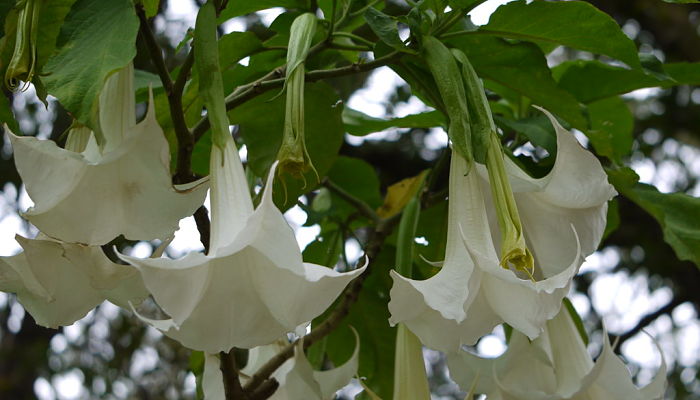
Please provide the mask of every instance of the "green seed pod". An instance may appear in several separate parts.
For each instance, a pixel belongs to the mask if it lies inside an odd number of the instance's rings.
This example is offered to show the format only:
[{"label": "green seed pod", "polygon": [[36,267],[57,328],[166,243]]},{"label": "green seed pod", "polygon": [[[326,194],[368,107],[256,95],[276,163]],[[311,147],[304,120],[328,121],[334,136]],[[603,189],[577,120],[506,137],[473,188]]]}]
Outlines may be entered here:
[{"label": "green seed pod", "polygon": [[278,173],[288,173],[296,177],[301,177],[310,169],[316,172],[312,164],[305,146],[304,129],[304,90],[305,78],[304,65],[316,28],[317,20],[313,14],[305,13],[296,18],[291,26],[287,57],[287,71],[285,85],[286,90],[285,119],[282,144],[277,155],[279,162]]},{"label": "green seed pod", "polygon": [[471,126],[472,139],[471,143],[475,160],[480,163],[485,163],[490,141],[489,137],[496,129],[488,101],[486,97],[481,79],[478,77],[467,57],[463,52],[457,49],[452,49],[452,53],[457,61],[462,65],[462,75],[466,92]]},{"label": "green seed pod", "polygon": [[[15,44],[13,53],[5,73],[4,81],[7,88],[12,91],[22,90],[26,90],[34,75],[37,59],[37,48],[36,46],[41,0],[20,0],[17,5],[19,9],[18,14]],[[20,86],[20,81],[26,82]]]},{"label": "green seed pod", "polygon": [[471,132],[467,101],[463,80],[458,65],[449,49],[439,40],[431,36],[424,36],[423,41],[423,54],[437,85],[445,107],[445,111],[449,119],[448,134],[454,148],[460,155],[466,159],[469,167],[473,161],[473,154],[471,146]]}]

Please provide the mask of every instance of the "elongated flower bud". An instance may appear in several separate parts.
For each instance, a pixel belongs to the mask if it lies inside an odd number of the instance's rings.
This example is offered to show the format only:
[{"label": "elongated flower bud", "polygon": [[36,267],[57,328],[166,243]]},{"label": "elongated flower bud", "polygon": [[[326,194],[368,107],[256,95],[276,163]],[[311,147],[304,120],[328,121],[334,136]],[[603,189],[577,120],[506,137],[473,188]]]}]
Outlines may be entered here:
[{"label": "elongated flower bud", "polygon": [[[6,70],[4,79],[6,87],[11,91],[26,90],[35,73],[35,69],[37,56],[36,42],[37,36],[39,15],[41,2],[40,0],[26,0],[23,2],[19,2],[21,8],[18,10],[18,14],[15,44],[13,54]],[[24,81],[26,84],[20,85],[20,81]]]},{"label": "elongated flower bud", "polygon": [[467,98],[458,65],[449,49],[439,40],[431,36],[425,36],[423,40],[423,50],[427,64],[434,78],[443,101],[444,109],[449,119],[448,134],[454,149],[467,160],[468,166],[471,166],[473,159],[471,132],[470,122],[467,105]]},{"label": "elongated flower bud", "polygon": [[296,18],[291,26],[287,57],[286,97],[285,120],[282,144],[277,155],[279,162],[278,173],[288,173],[296,177],[300,177],[310,169],[316,172],[313,166],[305,146],[304,123],[304,86],[305,82],[304,63],[316,29],[316,18],[313,14],[305,13]]}]

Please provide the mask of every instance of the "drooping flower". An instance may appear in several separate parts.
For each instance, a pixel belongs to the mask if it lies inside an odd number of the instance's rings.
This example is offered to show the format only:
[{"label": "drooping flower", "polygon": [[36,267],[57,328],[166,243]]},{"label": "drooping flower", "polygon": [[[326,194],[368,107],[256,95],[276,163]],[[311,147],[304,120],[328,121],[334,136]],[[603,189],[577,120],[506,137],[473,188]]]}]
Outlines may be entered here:
[{"label": "drooping flower", "polygon": [[15,293],[19,301],[39,325],[52,328],[69,325],[80,319],[104,300],[108,300],[122,307],[128,307],[129,302],[137,304],[148,296],[138,271],[130,266],[115,264],[108,259],[99,247],[62,243],[46,238],[28,239],[17,235],[16,239],[25,251],[16,256],[0,258],[0,290]]},{"label": "drooping flower", "polygon": [[[283,363],[270,377],[276,380],[279,385],[269,400],[294,400],[298,399],[313,400],[332,400],[336,392],[348,384],[357,373],[359,362],[359,339],[355,331],[356,343],[355,349],[350,359],[336,368],[320,371],[313,369],[303,350],[303,338],[299,339],[294,347],[294,356]],[[218,356],[205,353],[205,362],[203,378],[203,388],[205,400],[224,400],[223,376],[219,368],[220,360]],[[253,348],[249,352],[247,365],[241,371],[241,382],[244,386],[248,379],[262,366],[285,348],[287,343],[286,337],[270,344]]]},{"label": "drooping flower", "polygon": [[[5,85],[8,89],[13,91],[26,89],[31,81],[36,71],[38,33],[40,12],[43,2],[35,0],[29,0],[22,2],[17,2],[16,9],[17,16],[16,23],[17,25],[14,40],[14,49],[6,70],[4,79]],[[20,81],[26,82],[20,86]]]},{"label": "drooping flower", "polygon": [[150,98],[148,111],[143,121],[136,125],[133,83],[133,66],[129,66],[108,78],[101,96],[99,113],[102,139],[98,147],[93,135],[81,152],[58,148],[54,142],[30,137],[20,137],[10,134],[17,169],[35,205],[23,215],[48,236],[68,242],[96,245],[104,244],[121,234],[132,240],[149,240],[166,237],[176,230],[180,219],[192,214],[203,202],[206,195],[206,185],[199,181],[173,188],[169,170],[169,149],[162,130],[156,120],[152,93]]},{"label": "drooping flower", "polygon": [[464,351],[448,354],[448,364],[451,377],[464,389],[469,387],[475,382],[476,392],[486,394],[489,399],[570,400],[605,400],[609,399],[642,400],[659,400],[664,398],[666,367],[660,347],[661,367],[649,385],[640,389],[634,385],[622,360],[616,356],[605,333],[603,348],[595,364],[587,351],[585,345],[567,309],[563,307],[558,315],[547,323],[544,333],[531,342],[521,333],[514,331],[507,351],[497,359],[485,359]]},{"label": "drooping flower", "polygon": [[233,347],[250,348],[270,343],[290,331],[321,314],[334,300],[349,282],[364,271],[364,267],[347,273],[340,273],[320,265],[304,263],[293,232],[272,200],[273,165],[264,188],[260,205],[254,210],[241,162],[233,139],[229,134],[224,149],[212,145],[210,168],[211,174],[211,241],[209,254],[191,253],[179,260],[159,259],[140,259],[124,256],[119,256],[140,270],[147,288],[161,307],[172,319],[147,321],[187,347],[212,353],[229,350]]},{"label": "drooping flower", "polygon": [[454,351],[462,344],[471,344],[503,321],[534,339],[538,336],[547,320],[556,315],[573,277],[586,256],[597,248],[605,227],[607,203],[615,194],[600,164],[594,156],[579,145],[573,135],[562,127],[551,114],[543,110],[556,130],[558,148],[554,167],[545,177],[538,179],[530,177],[509,159],[505,158],[505,167],[522,223],[522,234],[535,263],[531,275],[513,266],[509,269],[502,268],[499,255],[500,239],[495,208],[492,203],[487,173],[482,165],[476,165],[469,173],[466,161],[453,151],[450,176],[447,245],[443,267],[435,276],[423,281],[407,279],[392,271],[394,281],[389,306],[392,325],[403,321],[427,346],[444,351]]}]

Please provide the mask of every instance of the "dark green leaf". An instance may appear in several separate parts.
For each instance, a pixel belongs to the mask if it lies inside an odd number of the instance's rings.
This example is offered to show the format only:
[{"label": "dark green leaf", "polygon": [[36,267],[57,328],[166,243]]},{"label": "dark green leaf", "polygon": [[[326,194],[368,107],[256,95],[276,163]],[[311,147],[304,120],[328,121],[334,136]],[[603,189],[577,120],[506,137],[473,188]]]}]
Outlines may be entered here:
[{"label": "dark green leaf", "polygon": [[5,20],[8,14],[15,4],[15,0],[0,0],[0,39],[5,35],[4,25],[5,27]]},{"label": "dark green leaf", "polygon": [[57,54],[49,60],[44,69],[46,75],[43,79],[50,94],[54,95],[75,118],[94,129],[95,125],[94,117],[97,109],[97,99],[107,75],[124,67],[136,54],[135,42],[139,24],[131,1],[127,0],[104,1],[100,0],[78,0],[66,18],[59,40],[61,46]]},{"label": "dark green leaf", "polygon": [[308,0],[249,0],[245,1],[237,0],[230,0],[226,8],[221,13],[218,21],[225,21],[232,18],[261,10],[277,7],[281,7],[293,9],[298,8],[304,9],[308,7]]},{"label": "dark green leaf", "polygon": [[428,128],[440,126],[444,126],[446,122],[443,115],[437,111],[430,111],[398,118],[382,119],[369,116],[359,111],[346,107],[343,112],[343,120],[346,131],[350,134],[358,136],[363,136],[371,133],[378,132],[391,128]]},{"label": "dark green leaf", "polygon": [[664,239],[674,250],[679,259],[691,261],[700,267],[700,228],[697,223],[700,219],[700,199],[681,193],[661,193],[653,186],[641,183],[622,191],[623,194],[649,213],[658,221],[663,231]]},{"label": "dark green leaf", "polygon": [[370,27],[380,40],[388,45],[397,49],[404,49],[405,47],[399,35],[397,21],[391,17],[372,7],[369,7],[365,13],[364,17]]},{"label": "dark green leaf", "polygon": [[494,117],[499,126],[511,129],[517,132],[525,135],[532,144],[543,148],[551,154],[556,154],[556,134],[553,127],[547,117],[541,114],[539,115],[518,120],[497,116]]},{"label": "dark green leaf", "polygon": [[[257,176],[263,176],[275,159],[282,139],[285,101],[284,96],[277,96],[277,91],[270,91],[232,110],[229,114],[232,124],[240,124],[240,131],[247,146],[249,166]],[[338,97],[331,87],[324,83],[310,83],[305,86],[305,142],[310,158],[320,177],[324,177],[336,157],[342,141],[344,130],[341,117],[342,107],[337,105]],[[286,176],[276,181],[274,190],[275,200],[284,210],[295,204],[299,195],[311,190],[317,186],[317,178],[312,170],[304,175],[305,181]]]},{"label": "dark green leaf", "polygon": [[581,338],[586,346],[587,346],[589,342],[589,338],[582,320],[580,316],[573,305],[569,299],[565,297],[563,300],[563,303],[567,311],[572,319],[577,330]]},{"label": "dark green leaf", "polygon": [[604,231],[602,240],[604,240],[619,227],[620,222],[619,205],[618,199],[614,198],[608,202],[608,207],[606,221],[606,226]]},{"label": "dark green leaf", "polygon": [[11,104],[3,92],[0,96],[0,123],[6,124],[11,131],[17,135],[21,135],[20,129],[18,124],[14,116]]},{"label": "dark green leaf", "polygon": [[144,9],[147,17],[150,18],[156,15],[158,12],[160,0],[143,0]]},{"label": "dark green leaf", "polygon": [[232,32],[223,36],[219,40],[220,66],[222,71],[223,71],[235,65],[242,59],[252,54],[256,51],[262,48],[262,42],[251,32]]},{"label": "dark green leaf", "polygon": [[624,156],[628,155],[632,150],[634,117],[627,105],[620,97],[611,97],[606,99],[596,101],[588,105],[589,116],[591,121],[591,128],[585,132],[595,149],[597,154],[604,156],[619,164]]},{"label": "dark green leaf", "polygon": [[489,36],[464,36],[452,39],[448,42],[466,53],[479,76],[494,82],[532,100],[532,102],[545,108],[561,117],[575,127],[582,129],[588,125],[582,115],[580,105],[572,95],[559,88],[554,80],[548,67],[544,55],[537,46],[527,43],[510,43],[502,39]]},{"label": "dark green leaf", "polygon": [[[327,174],[333,183],[352,195],[361,200],[373,208],[379,207],[382,203],[382,197],[380,191],[380,183],[374,168],[364,160],[342,156],[339,156]],[[343,218],[357,210],[354,207],[338,196],[333,193],[332,200],[332,207],[334,215],[339,215]]]},{"label": "dark green leaf", "polygon": [[608,15],[586,2],[580,1],[533,1],[528,4],[523,0],[519,0],[499,7],[490,18],[489,23],[479,31],[508,38],[567,46],[615,58],[634,68],[641,67],[634,42],[625,35],[615,21]]}]

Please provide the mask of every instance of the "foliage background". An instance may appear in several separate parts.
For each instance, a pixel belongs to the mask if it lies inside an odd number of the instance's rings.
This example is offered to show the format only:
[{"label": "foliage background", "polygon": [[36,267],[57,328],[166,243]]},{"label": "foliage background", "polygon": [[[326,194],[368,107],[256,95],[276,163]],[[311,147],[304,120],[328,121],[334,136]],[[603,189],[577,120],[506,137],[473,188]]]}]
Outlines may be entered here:
[{"label": "foliage background", "polygon": [[[665,241],[659,223],[628,197],[618,197],[619,228],[610,234],[576,279],[573,303],[582,315],[594,343],[600,343],[603,319],[609,333],[620,336],[619,348],[641,384],[649,380],[660,362],[642,328],[659,340],[670,367],[669,398],[700,399],[700,321],[700,271],[690,261],[681,261]],[[56,398],[155,399],[193,398],[198,359],[174,342],[145,327],[130,314],[106,303],[74,325],[55,331],[38,327],[12,296],[0,293],[0,399]],[[683,192],[700,197],[700,88],[695,85],[682,85],[661,89],[642,89],[622,97],[634,116],[632,153],[624,156],[643,180],[666,192]],[[345,135],[342,144],[338,135],[341,156],[330,168],[329,177],[373,206],[379,206],[387,186],[435,164],[446,142],[445,134],[420,128],[404,128],[364,140]],[[671,4],[656,0],[595,0],[590,2],[612,16],[643,52],[651,52],[665,62],[700,62],[700,5]],[[350,107],[375,102],[375,109],[388,117],[399,116],[416,105],[407,86],[385,68],[372,75],[367,73],[327,81]],[[17,211],[28,206],[14,166],[8,140],[3,136],[0,156],[0,218],[3,256],[12,252],[12,235],[33,229],[17,219]],[[57,140],[71,122],[67,112],[51,100],[47,112],[30,92],[16,94],[6,93],[23,132]],[[169,66],[181,65],[185,53],[177,45],[194,22],[194,15],[174,15],[172,2],[163,0],[153,26]],[[241,134],[248,145],[276,123],[255,124],[261,108],[276,106],[259,99],[234,113],[231,121],[241,124]],[[362,229],[352,234],[355,226],[319,219],[310,213],[309,223],[320,222],[326,238],[338,236],[337,252],[346,249],[351,262],[358,242],[364,241]],[[463,399],[445,375],[444,360],[437,352],[426,351],[435,398]],[[247,29],[262,40],[275,34],[269,27],[269,14],[250,14],[222,28],[222,33],[234,26]],[[429,236],[441,228],[444,210],[428,209],[423,215],[421,236]],[[548,56],[552,65],[570,59],[593,59],[589,53],[560,48]],[[135,64],[137,70],[155,72],[149,55],[139,38]],[[502,331],[483,339],[478,349],[490,355],[502,348]],[[388,1],[384,13],[401,16],[407,12],[406,3]],[[313,241],[304,253],[308,259],[323,256]],[[371,312],[374,298],[365,296],[356,307]],[[680,217],[698,222],[700,213],[696,207]],[[148,244],[120,243],[137,251],[148,251]],[[349,319],[354,324],[366,322],[361,310]],[[311,143],[310,152],[329,146],[329,142]],[[322,86],[311,97],[333,96]],[[336,199],[334,204],[348,214],[351,210]],[[367,281],[369,287],[382,287],[386,282]],[[387,78],[399,83],[396,87],[386,87]],[[153,82],[155,77],[144,74],[142,82]],[[429,259],[438,259],[430,254],[431,246],[423,254]],[[160,106],[166,108],[161,89]],[[383,328],[372,330],[380,336]],[[380,354],[369,346],[366,351]],[[358,32],[371,38],[371,32]]]}]

